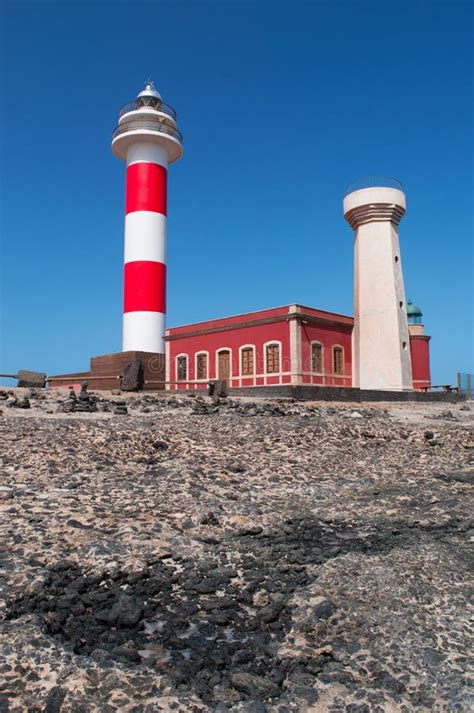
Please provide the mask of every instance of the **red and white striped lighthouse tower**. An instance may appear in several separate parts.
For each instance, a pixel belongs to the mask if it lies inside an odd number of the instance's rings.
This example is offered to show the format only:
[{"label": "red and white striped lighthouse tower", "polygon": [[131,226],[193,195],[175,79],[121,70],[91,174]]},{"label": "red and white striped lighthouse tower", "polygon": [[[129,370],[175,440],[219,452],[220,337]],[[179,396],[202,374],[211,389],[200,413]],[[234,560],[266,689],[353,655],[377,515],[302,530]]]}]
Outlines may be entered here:
[{"label": "red and white striped lighthouse tower", "polygon": [[176,123],[176,111],[164,103],[152,82],[148,81],[143,91],[138,94],[135,100],[122,107],[119,113],[119,121],[112,138],[112,150],[115,156],[127,163],[126,181],[124,283],[123,351],[132,351],[164,353],[164,336],[166,309],[166,253],[167,175],[168,165],[182,157],[182,138]]}]

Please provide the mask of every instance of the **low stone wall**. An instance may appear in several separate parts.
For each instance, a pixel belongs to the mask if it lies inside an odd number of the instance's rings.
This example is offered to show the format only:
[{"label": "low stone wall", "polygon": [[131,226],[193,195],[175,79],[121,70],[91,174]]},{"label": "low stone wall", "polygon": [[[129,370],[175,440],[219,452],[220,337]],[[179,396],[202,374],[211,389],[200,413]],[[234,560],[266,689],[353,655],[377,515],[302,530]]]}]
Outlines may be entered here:
[{"label": "low stone wall", "polygon": [[[165,382],[165,355],[160,353],[154,353],[135,351],[128,351],[92,357],[90,361],[90,371],[59,375],[49,378],[48,383],[50,388],[57,388],[79,383],[88,380],[90,389],[95,391],[121,388],[121,378],[127,365],[137,360],[142,362],[145,383],[144,390],[158,390],[160,381]],[[151,383],[147,383],[150,379]]]},{"label": "low stone wall", "polygon": [[290,397],[302,400],[344,401],[361,402],[392,401],[439,402],[453,403],[466,400],[463,396],[456,393],[432,392],[426,392],[415,391],[409,392],[366,390],[361,390],[350,387],[327,387],[306,385],[302,386],[282,385],[280,386],[268,386],[245,388],[235,388],[229,389],[229,396],[250,396],[270,398]]}]

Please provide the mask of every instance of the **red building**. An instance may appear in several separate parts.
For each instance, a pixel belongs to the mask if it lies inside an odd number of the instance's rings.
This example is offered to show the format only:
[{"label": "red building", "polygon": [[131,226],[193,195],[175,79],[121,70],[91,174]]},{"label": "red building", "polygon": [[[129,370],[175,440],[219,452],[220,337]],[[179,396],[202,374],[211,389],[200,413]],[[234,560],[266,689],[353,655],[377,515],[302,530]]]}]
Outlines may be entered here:
[{"label": "red building", "polygon": [[[167,389],[174,390],[206,387],[209,380],[225,378],[230,388],[291,384],[308,384],[330,386],[352,386],[352,345],[353,317],[295,304],[171,328],[165,331]],[[413,389],[429,386],[429,337],[414,335],[410,337],[413,366]]]}]

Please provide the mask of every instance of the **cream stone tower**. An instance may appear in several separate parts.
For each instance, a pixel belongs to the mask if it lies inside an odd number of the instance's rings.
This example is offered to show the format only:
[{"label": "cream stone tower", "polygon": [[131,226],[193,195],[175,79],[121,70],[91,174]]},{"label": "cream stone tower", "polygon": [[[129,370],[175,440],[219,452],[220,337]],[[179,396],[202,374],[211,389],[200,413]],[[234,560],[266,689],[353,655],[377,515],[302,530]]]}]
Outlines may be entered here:
[{"label": "cream stone tower", "polygon": [[353,386],[362,389],[404,391],[412,390],[412,379],[409,336],[404,285],[398,233],[398,225],[406,210],[406,199],[400,183],[393,179],[379,178],[358,182],[349,187],[343,202],[344,216],[355,232],[354,281],[353,380]]}]

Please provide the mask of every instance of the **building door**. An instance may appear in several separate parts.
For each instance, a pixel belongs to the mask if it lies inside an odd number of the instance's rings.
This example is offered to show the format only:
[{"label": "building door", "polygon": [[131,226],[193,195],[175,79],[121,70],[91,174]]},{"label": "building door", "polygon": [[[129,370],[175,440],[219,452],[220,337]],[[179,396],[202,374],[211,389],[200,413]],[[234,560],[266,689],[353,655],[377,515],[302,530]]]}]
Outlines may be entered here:
[{"label": "building door", "polygon": [[220,351],[218,354],[218,379],[228,381],[230,376],[230,352],[226,350],[227,351]]}]

